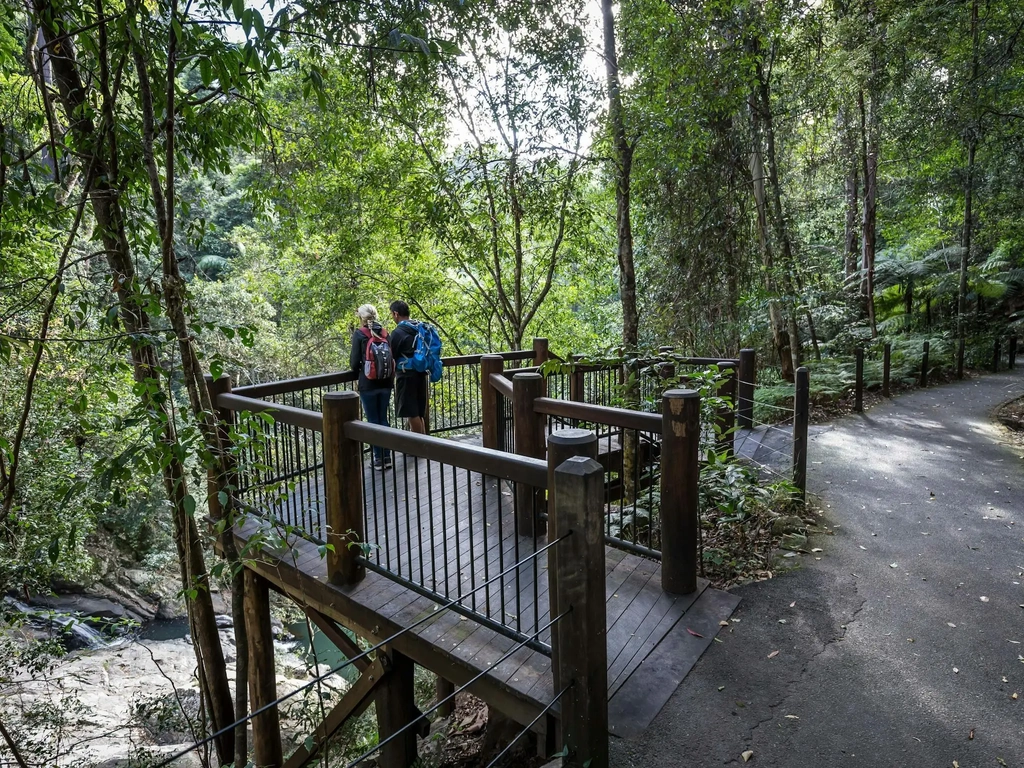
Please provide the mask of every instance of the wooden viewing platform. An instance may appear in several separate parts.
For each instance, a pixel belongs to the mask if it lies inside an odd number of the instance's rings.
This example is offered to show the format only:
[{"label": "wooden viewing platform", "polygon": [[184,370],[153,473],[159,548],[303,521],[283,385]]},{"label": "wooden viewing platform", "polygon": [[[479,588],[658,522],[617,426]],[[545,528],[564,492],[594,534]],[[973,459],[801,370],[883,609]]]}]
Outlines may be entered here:
[{"label": "wooden viewing platform", "polygon": [[[366,527],[375,562],[388,563],[396,574],[419,577],[421,567],[428,583],[436,573],[433,599],[372,570],[356,585],[341,587],[329,583],[326,561],[315,542],[292,536],[289,549],[266,550],[252,567],[296,602],[311,607],[374,644],[431,614],[439,614],[394,642],[394,648],[458,685],[488,668],[517,642],[459,613],[438,610],[442,596],[450,600],[491,578],[547,542],[547,536],[516,537],[512,493],[505,482],[460,470],[457,484],[448,465],[412,457],[396,457],[394,469],[381,472],[364,463]],[[682,677],[634,674],[668,636],[675,652],[696,661],[740,599],[726,593],[707,589],[707,581],[700,578],[697,592],[673,596],[660,588],[661,564],[609,546],[605,555],[607,622],[608,693],[612,734],[631,734],[647,725],[660,708],[634,706],[642,699],[666,701]],[[525,646],[468,689],[520,722],[529,723],[554,696],[550,656]],[[483,591],[464,604],[492,618],[511,605],[520,605],[530,631],[551,620],[546,561],[541,561],[535,591],[532,568],[510,574],[496,583],[489,601]],[[275,511],[282,519],[302,517],[304,498],[324,498],[323,477],[321,472],[301,490],[295,488]],[[417,486],[434,491],[433,517],[413,512],[412,519],[394,516]],[[486,539],[489,556],[466,563],[458,562],[460,552],[466,552],[472,536],[478,545]],[[266,526],[266,522],[251,517],[235,531],[240,546]],[[460,510],[455,529],[446,525],[445,511]],[[404,547],[410,532],[423,548]],[[704,637],[691,636],[679,622],[686,615],[685,626]],[[539,639],[548,643],[551,631],[544,631]],[[379,493],[375,505],[370,488]]]},{"label": "wooden viewing platform", "polygon": [[[232,390],[226,377],[209,384],[233,447],[222,475],[211,475],[211,487],[228,491],[229,508],[244,511],[231,529],[246,564],[246,626],[249,631],[251,706],[255,710],[276,700],[266,590],[275,589],[295,602],[363,673],[305,744],[284,761],[279,738],[255,739],[258,764],[298,768],[309,763],[348,718],[375,703],[384,768],[403,768],[413,761],[424,721],[412,698],[413,663],[437,674],[439,709],[459,685],[540,736],[537,749],[548,755],[564,745],[574,760],[605,768],[608,735],[636,736],[650,723],[739,602],[697,576],[699,446],[711,428],[701,422],[699,393],[682,389],[664,393],[661,414],[610,407],[616,370],[592,365],[574,367],[552,379],[554,398],[536,367],[548,357],[544,340],[535,340],[532,368],[506,372],[501,354],[447,359],[448,379],[431,392],[432,412],[451,440],[360,422],[358,398],[349,390],[355,374],[344,372]],[[750,426],[752,356],[716,364],[726,394],[739,393],[740,407],[717,412],[718,450],[730,452],[760,445],[758,436],[735,443],[732,425]],[[274,706],[254,718],[254,735],[279,732]],[[371,467],[371,450],[393,452],[393,466],[382,472]],[[807,459],[796,429],[793,442],[794,469]],[[224,492],[210,494],[212,517],[221,517]],[[351,631],[376,652],[367,658],[343,630]],[[517,365],[530,359],[530,352],[506,353]],[[707,359],[677,360],[680,364],[706,365]]]}]

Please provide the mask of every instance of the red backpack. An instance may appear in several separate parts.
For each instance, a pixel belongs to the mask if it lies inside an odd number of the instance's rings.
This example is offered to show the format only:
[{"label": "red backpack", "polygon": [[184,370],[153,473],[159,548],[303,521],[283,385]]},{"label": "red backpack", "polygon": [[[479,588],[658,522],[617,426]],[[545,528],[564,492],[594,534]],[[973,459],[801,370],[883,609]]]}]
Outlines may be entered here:
[{"label": "red backpack", "polygon": [[382,336],[377,336],[369,327],[363,327],[361,330],[367,339],[364,355],[363,372],[366,380],[382,380],[392,378],[395,371],[395,363],[386,330],[382,329]]}]

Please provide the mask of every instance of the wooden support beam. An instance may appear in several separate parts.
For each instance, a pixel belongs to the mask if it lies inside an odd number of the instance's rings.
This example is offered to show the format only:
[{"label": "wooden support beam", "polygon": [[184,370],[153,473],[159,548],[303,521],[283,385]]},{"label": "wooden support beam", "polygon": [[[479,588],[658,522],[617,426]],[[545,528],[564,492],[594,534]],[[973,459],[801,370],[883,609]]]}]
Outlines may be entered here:
[{"label": "wooden support beam", "polygon": [[[245,589],[244,608],[249,657],[249,690],[253,712],[277,700],[273,641],[268,588],[267,581],[246,567],[244,574]],[[256,768],[281,768],[283,761],[283,755],[278,708],[274,706],[252,719],[253,742]]]},{"label": "wooden support beam", "polygon": [[799,490],[802,499],[806,499],[807,473],[808,429],[809,421],[809,373],[807,367],[801,367],[796,372],[794,407],[793,450],[793,481]]},{"label": "wooden support beam", "polygon": [[544,364],[550,358],[549,343],[548,338],[536,337],[533,340],[533,350],[534,354],[533,361],[533,366],[539,366]]},{"label": "wooden support beam", "polygon": [[735,366],[730,362],[719,362],[719,369],[726,377],[718,391],[719,396],[728,399],[729,404],[721,409],[716,416],[719,430],[719,435],[716,441],[716,451],[725,451],[730,459],[734,454],[734,447],[735,435],[734,431],[736,415],[737,371]]},{"label": "wooden support beam", "polygon": [[[569,428],[555,431],[549,434],[547,443],[548,469],[548,484],[549,492],[548,505],[549,511],[555,502],[555,479],[556,469],[569,458],[579,456],[596,460],[598,453],[598,443],[596,435],[593,431],[575,428]],[[552,547],[548,552],[549,603],[551,620],[559,615],[558,592],[554,584],[558,577],[559,572],[557,547]],[[559,682],[558,648],[552,647],[552,664],[553,686],[556,691],[560,689]]]},{"label": "wooden support beam", "polygon": [[365,577],[365,568],[356,560],[362,550],[348,545],[354,542],[364,542],[363,475],[361,443],[345,437],[345,423],[359,420],[359,398],[356,392],[330,392],[323,395],[323,428],[324,478],[326,513],[329,528],[327,539],[332,548],[326,554],[328,577],[336,585],[350,585]]},{"label": "wooden support beam", "polygon": [[499,355],[486,355],[481,358],[480,364],[482,439],[483,447],[497,450],[500,446],[499,432],[500,428],[499,419],[500,419],[498,399],[500,396],[491,383],[491,375],[496,374],[501,375],[504,367],[504,359]]},{"label": "wooden support beam", "polygon": [[364,672],[372,663],[366,656],[361,656],[362,650],[354,640],[348,636],[338,624],[315,609],[305,606],[303,610],[309,618],[332,643],[349,659],[355,658],[354,664],[360,672]]},{"label": "wooden support beam", "polygon": [[661,463],[662,543],[662,587],[667,593],[688,594],[697,589],[697,549],[699,516],[700,394],[694,390],[677,389],[665,392],[663,396],[663,422]]},{"label": "wooden support beam", "polygon": [[455,687],[454,683],[440,675],[437,674],[435,688],[435,704],[442,702],[446,702],[439,705],[436,711],[439,717],[445,718],[449,717],[453,714],[455,706],[455,700],[452,698],[455,692]]},{"label": "wooden support beam", "polygon": [[417,759],[416,729],[404,727],[422,717],[414,702],[414,664],[412,660],[392,647],[386,646],[377,653],[385,658],[389,673],[377,696],[377,716],[379,740],[383,742],[404,728],[400,734],[383,745],[378,765],[382,768],[409,768]]},{"label": "wooden support beam", "polygon": [[891,396],[890,384],[891,374],[891,352],[892,346],[890,342],[886,342],[884,346],[883,355],[883,371],[882,392],[883,396],[887,398]]},{"label": "wooden support beam", "polygon": [[[534,402],[537,398],[546,396],[546,381],[539,373],[517,373],[513,378],[513,403],[516,454],[532,458],[543,459],[545,455],[545,416],[534,409]],[[517,482],[515,489],[517,505],[516,526],[518,535],[531,537],[545,532],[545,523],[539,518],[544,506],[545,490]]]},{"label": "wooden support beam", "polygon": [[369,706],[375,693],[388,676],[388,672],[384,667],[382,661],[379,659],[371,663],[327,715],[324,720],[311,735],[312,739],[300,745],[284,764],[284,768],[302,768],[317,758],[332,736],[344,725],[347,720],[360,714]]},{"label": "wooden support beam", "polygon": [[738,380],[738,396],[737,423],[742,428],[751,428],[753,423],[753,414],[754,392],[756,380],[756,351],[750,348],[740,349],[739,357]]},{"label": "wooden support beam", "polygon": [[606,586],[603,514],[604,504],[604,470],[591,458],[573,457],[555,469],[555,492],[551,516],[552,535],[561,541],[551,550],[558,550],[558,573],[552,584],[552,594],[564,615],[553,627],[553,648],[558,648],[557,660],[560,682],[556,684],[556,693],[569,684],[569,688],[561,700],[561,721],[563,742],[568,751],[567,764],[603,768],[609,766]]}]

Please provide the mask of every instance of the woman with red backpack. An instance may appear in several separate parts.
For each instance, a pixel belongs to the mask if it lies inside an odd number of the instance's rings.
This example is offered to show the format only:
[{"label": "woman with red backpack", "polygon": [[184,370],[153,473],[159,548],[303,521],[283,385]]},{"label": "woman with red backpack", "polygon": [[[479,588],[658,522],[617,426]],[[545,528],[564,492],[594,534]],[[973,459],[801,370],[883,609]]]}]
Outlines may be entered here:
[{"label": "woman with red backpack", "polygon": [[[361,325],[353,333],[350,354],[350,367],[358,373],[358,390],[366,421],[388,427],[388,413],[395,372],[395,365],[387,332],[378,321],[377,309],[372,305],[365,304],[356,309]],[[392,467],[391,451],[373,446],[373,467],[382,470]]]}]

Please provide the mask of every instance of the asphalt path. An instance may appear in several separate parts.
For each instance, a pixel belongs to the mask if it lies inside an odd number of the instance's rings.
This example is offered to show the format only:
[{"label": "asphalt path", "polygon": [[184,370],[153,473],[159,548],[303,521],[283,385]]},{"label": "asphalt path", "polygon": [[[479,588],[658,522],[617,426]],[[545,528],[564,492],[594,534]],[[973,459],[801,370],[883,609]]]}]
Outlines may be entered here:
[{"label": "asphalt path", "polygon": [[1024,448],[1014,447],[991,417],[997,405],[1024,394],[1024,371],[1019,370],[912,392],[826,426],[812,437],[809,453],[809,485],[824,512],[820,533],[812,534],[809,546],[823,551],[800,556],[797,570],[733,590],[744,599],[729,623],[640,739],[612,741],[613,766],[713,766],[745,763],[790,768],[829,766],[1024,766]]}]

